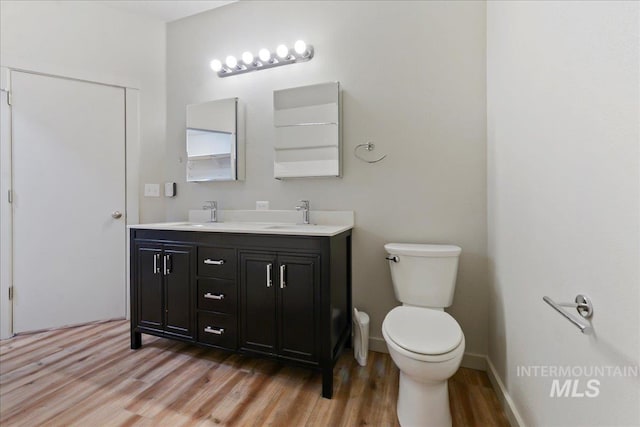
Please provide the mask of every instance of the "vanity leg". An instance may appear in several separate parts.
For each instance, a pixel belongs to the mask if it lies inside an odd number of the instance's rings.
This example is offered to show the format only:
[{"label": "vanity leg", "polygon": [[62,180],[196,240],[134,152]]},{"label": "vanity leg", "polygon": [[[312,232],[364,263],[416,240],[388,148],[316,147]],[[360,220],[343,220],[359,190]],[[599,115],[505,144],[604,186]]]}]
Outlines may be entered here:
[{"label": "vanity leg", "polygon": [[333,392],[333,370],[332,366],[327,368],[323,368],[322,373],[322,395],[324,398],[331,399]]},{"label": "vanity leg", "polygon": [[140,348],[142,343],[141,338],[141,333],[139,332],[131,331],[131,349],[138,349]]},{"label": "vanity leg", "polygon": [[349,349],[353,348],[353,338],[354,340],[352,326],[353,324],[351,319],[348,320],[348,325],[347,330],[348,328],[347,338],[345,342],[344,347],[345,349]]}]

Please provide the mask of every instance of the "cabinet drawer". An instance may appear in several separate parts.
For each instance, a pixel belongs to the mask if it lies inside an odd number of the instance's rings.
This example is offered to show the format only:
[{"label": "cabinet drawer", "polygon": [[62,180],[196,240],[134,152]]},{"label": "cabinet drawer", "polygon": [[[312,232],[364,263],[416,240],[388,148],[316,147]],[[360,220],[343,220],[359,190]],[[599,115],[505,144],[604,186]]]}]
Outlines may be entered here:
[{"label": "cabinet drawer", "polygon": [[199,247],[198,252],[198,275],[203,276],[235,280],[236,276],[236,251],[233,249],[228,249],[209,247]]},{"label": "cabinet drawer", "polygon": [[237,324],[236,317],[227,315],[198,312],[198,341],[202,343],[218,346],[234,350],[237,348]]},{"label": "cabinet drawer", "polygon": [[212,311],[234,315],[237,310],[237,291],[236,282],[231,280],[206,278],[200,278],[198,281],[198,309]]}]

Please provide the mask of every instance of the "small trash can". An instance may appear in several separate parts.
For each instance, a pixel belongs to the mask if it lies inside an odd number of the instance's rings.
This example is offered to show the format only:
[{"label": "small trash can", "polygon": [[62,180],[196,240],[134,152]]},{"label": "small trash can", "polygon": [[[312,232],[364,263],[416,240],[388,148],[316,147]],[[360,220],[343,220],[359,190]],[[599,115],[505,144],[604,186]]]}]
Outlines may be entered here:
[{"label": "small trash can", "polygon": [[353,321],[354,327],[354,356],[360,366],[366,366],[367,362],[368,349],[369,329],[370,319],[368,314],[359,311],[354,307],[353,311],[354,311]]}]

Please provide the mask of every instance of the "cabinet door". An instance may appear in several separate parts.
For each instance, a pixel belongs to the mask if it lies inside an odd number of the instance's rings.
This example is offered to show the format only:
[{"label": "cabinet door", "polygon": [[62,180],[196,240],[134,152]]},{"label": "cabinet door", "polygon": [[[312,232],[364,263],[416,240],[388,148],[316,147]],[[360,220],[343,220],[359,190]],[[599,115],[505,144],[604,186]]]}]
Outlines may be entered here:
[{"label": "cabinet door", "polygon": [[277,279],[276,274],[276,257],[272,254],[250,253],[246,252],[240,254],[240,261],[241,269],[240,273],[241,307],[241,339],[240,344],[241,348],[267,354],[275,354],[276,346],[275,293]]},{"label": "cabinet door", "polygon": [[136,247],[137,254],[136,255],[137,263],[136,267],[137,279],[134,286],[137,286],[137,315],[135,320],[138,326],[158,330],[162,330],[163,324],[163,287],[162,264],[162,254],[161,245],[155,246],[141,246]]},{"label": "cabinet door", "polygon": [[193,338],[193,330],[192,301],[193,287],[192,283],[194,279],[192,272],[193,248],[188,246],[165,246],[164,250],[162,270],[163,270],[165,283],[165,331],[174,334],[189,338]]},{"label": "cabinet door", "polygon": [[319,257],[313,256],[298,256],[278,255],[278,271],[279,277],[278,284],[278,351],[279,355],[287,358],[308,361],[318,361],[319,313],[320,302],[319,283]]}]

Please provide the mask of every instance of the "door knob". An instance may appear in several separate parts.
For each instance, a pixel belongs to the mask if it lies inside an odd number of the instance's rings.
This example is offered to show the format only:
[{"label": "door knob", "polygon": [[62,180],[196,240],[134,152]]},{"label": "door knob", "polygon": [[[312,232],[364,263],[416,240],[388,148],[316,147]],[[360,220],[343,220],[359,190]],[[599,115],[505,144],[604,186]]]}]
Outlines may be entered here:
[{"label": "door knob", "polygon": [[118,211],[114,211],[111,215],[114,219],[118,219],[122,217],[122,213]]}]

